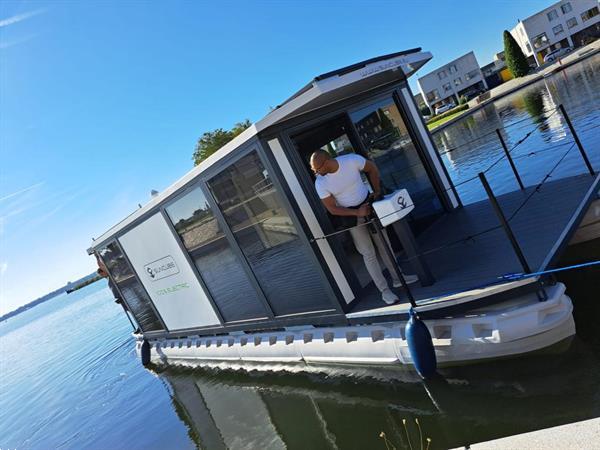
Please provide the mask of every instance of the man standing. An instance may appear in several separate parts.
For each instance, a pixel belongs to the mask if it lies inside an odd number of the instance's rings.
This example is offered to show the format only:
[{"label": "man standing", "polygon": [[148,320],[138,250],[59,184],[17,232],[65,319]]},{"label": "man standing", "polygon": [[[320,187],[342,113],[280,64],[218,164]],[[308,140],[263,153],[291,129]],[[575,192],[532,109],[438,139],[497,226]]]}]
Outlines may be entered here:
[{"label": "man standing", "polygon": [[[328,212],[332,215],[356,217],[356,226],[350,229],[350,233],[357,251],[361,254],[368,272],[382,295],[382,300],[389,305],[399,301],[395,293],[390,289],[381,269],[373,243],[375,243],[383,260],[391,275],[394,288],[402,285],[396,274],[395,265],[389,258],[384,246],[388,245],[379,234],[371,236],[367,226],[363,225],[371,211],[368,203],[369,191],[361,177],[361,172],[366,173],[372,186],[374,198],[378,198],[381,194],[379,171],[374,163],[357,154],[349,154],[332,158],[326,151],[318,150],[311,155],[310,162],[311,168],[316,175],[315,186],[317,192]],[[418,280],[417,275],[404,275],[405,281],[412,284]]]}]

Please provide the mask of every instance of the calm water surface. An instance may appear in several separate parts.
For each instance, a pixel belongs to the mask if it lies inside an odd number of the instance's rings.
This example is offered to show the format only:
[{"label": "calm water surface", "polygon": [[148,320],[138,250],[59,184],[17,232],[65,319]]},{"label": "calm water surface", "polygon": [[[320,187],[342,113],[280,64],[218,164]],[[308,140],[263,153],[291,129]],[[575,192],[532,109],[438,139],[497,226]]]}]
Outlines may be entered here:
[{"label": "calm water surface", "polygon": [[[432,438],[431,449],[447,448],[600,416],[600,337],[598,333],[600,270],[590,268],[561,276],[574,300],[577,335],[563,352],[444,371],[445,381],[423,385],[407,369],[298,366],[291,368],[257,366],[239,370],[213,368],[174,368],[150,371],[143,368],[135,354],[128,321],[102,281],[70,295],[62,295],[0,324],[0,449],[190,449],[194,448],[271,449],[386,449],[381,433],[397,448],[420,448],[418,421],[424,438]],[[594,164],[600,168],[599,114],[600,82],[597,57],[497,102],[434,136],[441,150],[484,136],[468,149],[460,149],[443,156],[455,180],[466,179],[499,156],[496,139],[487,133],[501,127],[511,146],[533,126],[543,112],[562,102],[569,111]],[[567,146],[527,157],[545,146],[563,144],[571,138],[557,113],[522,145],[519,162],[526,184],[535,184]],[[571,249],[561,263],[595,259],[600,255],[600,242],[596,241]],[[510,191],[516,188],[506,166],[499,165],[489,173],[494,189]],[[583,172],[580,156],[574,151],[566,157],[560,176]],[[483,196],[477,185],[460,187],[464,201],[475,201]]]},{"label": "calm water surface", "polygon": [[[564,106],[595,169],[600,171],[600,55],[596,55],[563,71],[498,100],[454,124],[434,133],[433,138],[440,152],[451,151],[442,157],[449,172],[456,185],[471,178],[487,168],[504,154],[495,130],[499,129],[506,141],[508,148],[512,147],[529,132],[535,129],[531,135],[511,152],[515,159],[515,164],[526,186],[538,184],[544,176],[556,163],[574,141],[564,119],[556,109],[560,103]],[[505,158],[486,174],[494,191],[500,194],[518,189],[513,173]],[[555,178],[585,173],[586,169],[581,156],[576,147],[571,150],[555,172]],[[457,187],[464,204],[487,198],[478,179]]]}]

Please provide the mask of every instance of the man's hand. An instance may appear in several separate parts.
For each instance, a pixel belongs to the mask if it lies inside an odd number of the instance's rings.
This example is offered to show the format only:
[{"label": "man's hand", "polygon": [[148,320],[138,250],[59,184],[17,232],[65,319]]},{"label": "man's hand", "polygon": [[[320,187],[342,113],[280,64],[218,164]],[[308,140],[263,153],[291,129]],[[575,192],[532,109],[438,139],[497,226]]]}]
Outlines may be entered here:
[{"label": "man's hand", "polygon": [[371,212],[371,208],[369,204],[367,203],[363,203],[357,210],[356,208],[356,213],[357,217],[363,217],[368,216]]}]

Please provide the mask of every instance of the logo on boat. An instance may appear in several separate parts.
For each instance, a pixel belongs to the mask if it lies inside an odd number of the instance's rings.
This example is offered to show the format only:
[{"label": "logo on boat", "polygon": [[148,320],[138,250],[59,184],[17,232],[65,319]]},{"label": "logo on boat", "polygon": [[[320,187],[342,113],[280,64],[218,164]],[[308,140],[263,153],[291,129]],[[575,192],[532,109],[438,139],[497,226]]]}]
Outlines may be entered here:
[{"label": "logo on boat", "polygon": [[172,256],[169,255],[160,259],[150,263],[144,266],[145,271],[152,281],[156,281],[170,276],[179,273],[179,269]]},{"label": "logo on boat", "polygon": [[401,195],[397,198],[397,202],[398,204],[401,208],[402,209],[406,208],[408,206],[405,198]]}]

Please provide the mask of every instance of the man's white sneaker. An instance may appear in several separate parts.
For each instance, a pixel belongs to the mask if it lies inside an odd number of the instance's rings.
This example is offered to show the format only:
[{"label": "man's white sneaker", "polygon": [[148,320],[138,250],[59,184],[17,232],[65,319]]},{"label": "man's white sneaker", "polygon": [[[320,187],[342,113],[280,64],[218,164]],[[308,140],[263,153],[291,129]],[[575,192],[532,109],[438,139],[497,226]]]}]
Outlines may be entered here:
[{"label": "man's white sneaker", "polygon": [[[419,279],[417,275],[412,275],[403,274],[405,281],[407,284],[411,284],[417,282]],[[402,287],[402,283],[398,280],[393,282],[393,287],[398,288],[398,287]]]},{"label": "man's white sneaker", "polygon": [[399,299],[397,295],[388,288],[384,290],[383,290],[381,294],[382,294],[382,299],[386,304],[391,305],[399,301]]}]

